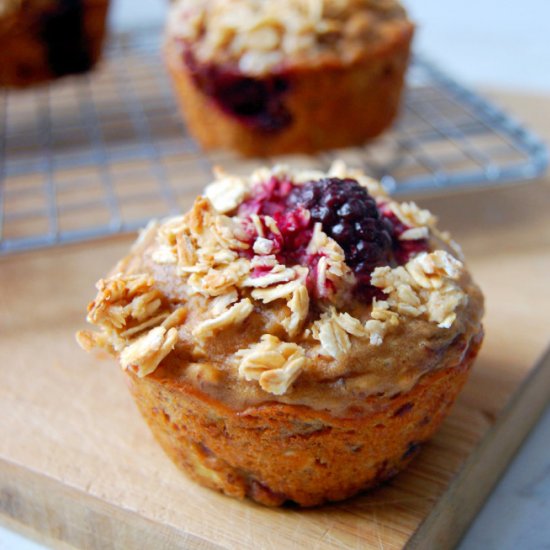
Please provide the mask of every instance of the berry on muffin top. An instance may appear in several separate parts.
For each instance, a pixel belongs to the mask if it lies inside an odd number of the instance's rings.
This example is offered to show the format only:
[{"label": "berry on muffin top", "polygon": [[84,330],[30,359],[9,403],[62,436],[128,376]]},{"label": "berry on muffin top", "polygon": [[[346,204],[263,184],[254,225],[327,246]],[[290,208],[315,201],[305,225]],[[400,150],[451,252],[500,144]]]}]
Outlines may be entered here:
[{"label": "berry on muffin top", "polygon": [[[84,348],[99,346],[118,354],[123,368],[131,369],[140,377],[154,372],[163,361],[187,365],[185,376],[202,385],[233,382],[242,384],[258,383],[260,392],[284,397],[291,395],[296,382],[326,381],[349,377],[347,384],[363,392],[397,392],[407,388],[423,373],[417,370],[419,362],[428,370],[439,345],[443,347],[476,331],[480,322],[483,300],[464,267],[458,247],[436,228],[434,216],[412,203],[401,204],[391,199],[379,184],[358,171],[349,170],[341,163],[335,163],[328,174],[311,171],[294,171],[284,166],[258,170],[249,179],[219,173],[188,213],[158,223],[153,221],[143,232],[130,255],[119,263],[113,276],[98,283],[99,294],[89,307],[88,321],[100,327],[100,332],[81,331],[77,337]],[[397,346],[404,346],[406,354],[396,357]]]}]

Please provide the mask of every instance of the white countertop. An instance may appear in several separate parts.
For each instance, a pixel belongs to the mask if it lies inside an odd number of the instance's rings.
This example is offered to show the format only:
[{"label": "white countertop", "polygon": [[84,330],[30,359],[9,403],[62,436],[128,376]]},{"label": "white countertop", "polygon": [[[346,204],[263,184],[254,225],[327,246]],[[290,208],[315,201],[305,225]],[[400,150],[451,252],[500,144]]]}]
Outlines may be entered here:
[{"label": "white countertop", "polygon": [[[513,0],[469,0],[446,2],[439,0],[404,0],[413,17],[418,23],[417,48],[445,67],[447,71],[469,85],[477,87],[505,88],[550,94],[550,0],[525,0],[520,3]],[[459,550],[526,550],[550,549],[550,407],[527,440],[459,545]],[[116,0],[111,13],[113,24],[120,28],[162,20],[167,1],[163,0],[138,3],[134,0]],[[45,548],[0,526],[0,550],[39,550]]]}]

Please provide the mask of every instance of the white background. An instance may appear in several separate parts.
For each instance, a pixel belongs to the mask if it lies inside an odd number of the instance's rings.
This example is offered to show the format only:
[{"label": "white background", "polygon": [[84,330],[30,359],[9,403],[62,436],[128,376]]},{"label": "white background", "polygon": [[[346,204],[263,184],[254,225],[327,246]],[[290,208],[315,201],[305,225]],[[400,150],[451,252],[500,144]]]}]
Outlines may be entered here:
[{"label": "white background", "polygon": [[[404,1],[418,26],[416,47],[465,83],[475,87],[505,88],[513,90],[550,94],[550,0],[408,0]],[[550,549],[550,411],[549,409],[526,443],[461,543],[460,550],[526,550]],[[168,0],[149,0],[139,3],[135,0],[119,0],[114,3],[111,13],[112,22],[117,28],[151,24],[162,20]],[[37,550],[43,547],[0,527],[0,550]]]},{"label": "white background", "polygon": [[501,87],[518,90],[550,93],[550,0],[403,0],[418,25],[417,47],[444,66],[446,70],[470,85],[479,86]]}]

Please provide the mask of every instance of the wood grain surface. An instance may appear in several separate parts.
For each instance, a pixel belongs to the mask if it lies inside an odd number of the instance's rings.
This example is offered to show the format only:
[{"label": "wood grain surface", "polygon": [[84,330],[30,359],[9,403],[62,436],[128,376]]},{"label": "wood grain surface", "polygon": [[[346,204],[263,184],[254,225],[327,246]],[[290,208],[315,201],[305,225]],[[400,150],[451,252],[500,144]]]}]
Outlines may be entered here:
[{"label": "wood grain surface", "polygon": [[[412,464],[410,468],[382,488],[343,503],[310,510],[264,508],[247,501],[239,502],[195,485],[180,473],[156,445],[124,386],[124,378],[112,359],[100,354],[87,355],[75,345],[74,331],[84,326],[85,305],[94,296],[94,284],[126,250],[132,239],[123,237],[11,256],[0,260],[0,512],[10,527],[32,528],[37,537],[51,545],[97,549],[114,548],[350,548],[447,548],[454,544],[550,397],[550,364],[535,366],[548,344],[550,323],[550,179],[497,189],[420,199],[419,203],[435,212],[464,248],[469,265],[487,297],[486,341],[468,383],[440,432]],[[550,99],[503,96],[499,99],[542,134],[550,135]]]}]

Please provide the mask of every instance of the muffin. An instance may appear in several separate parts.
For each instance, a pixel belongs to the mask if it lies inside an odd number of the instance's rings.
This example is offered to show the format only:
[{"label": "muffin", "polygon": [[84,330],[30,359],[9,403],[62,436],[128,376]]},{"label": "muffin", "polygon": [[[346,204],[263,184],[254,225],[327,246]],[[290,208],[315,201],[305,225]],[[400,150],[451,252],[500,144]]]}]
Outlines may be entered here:
[{"label": "muffin", "polygon": [[337,162],[328,173],[297,171],[282,166],[257,170],[247,179],[220,172],[186,214],[150,224],[108,278],[99,281],[97,298],[88,307],[88,321],[100,328],[97,332],[82,331],[76,335],[83,348],[103,347],[118,357],[137,405],[160,444],[177,465],[200,483],[234,497],[249,497],[262,504],[279,505],[290,500],[304,507],[344,499],[387,480],[401,470],[441,423],[465,381],[482,340],[483,297],[467,271],[456,243],[437,229],[435,217],[411,203],[400,204],[389,197],[377,182]]},{"label": "muffin", "polygon": [[104,37],[109,0],[0,0],[0,86],[9,87],[23,87],[48,81],[65,75],[84,72],[92,68],[99,58]]},{"label": "muffin", "polygon": [[205,149],[221,148],[232,149],[248,156],[315,151],[359,144],[378,135],[392,123],[398,110],[414,27],[397,0],[279,0],[272,2],[261,0],[178,0],[173,4],[167,25],[166,57],[177,95],[191,133]]}]

